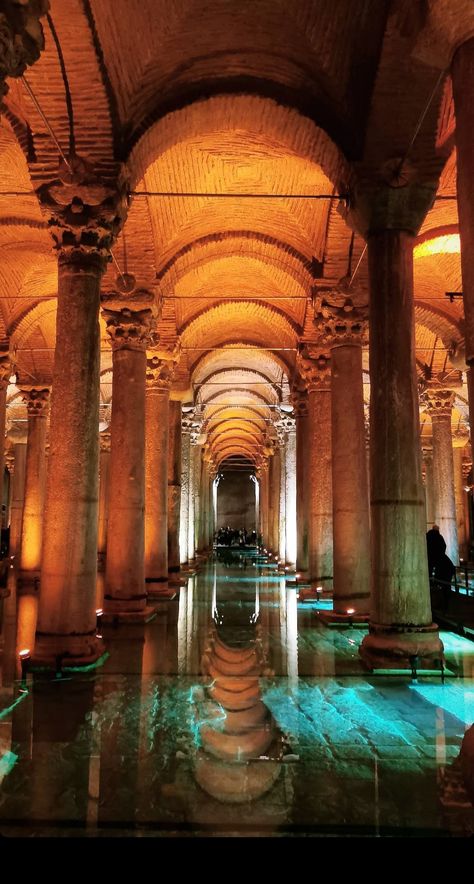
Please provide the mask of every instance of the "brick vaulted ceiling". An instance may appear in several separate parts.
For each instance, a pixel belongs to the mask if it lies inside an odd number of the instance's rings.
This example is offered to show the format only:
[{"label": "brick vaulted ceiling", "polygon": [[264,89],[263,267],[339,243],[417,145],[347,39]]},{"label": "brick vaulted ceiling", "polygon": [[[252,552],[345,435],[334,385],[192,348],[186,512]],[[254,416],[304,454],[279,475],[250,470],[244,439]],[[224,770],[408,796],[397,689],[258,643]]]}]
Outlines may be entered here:
[{"label": "brick vaulted ceiling", "polygon": [[[338,210],[338,194],[344,192],[354,166],[375,171],[406,149],[440,73],[419,50],[425,22],[408,0],[171,0],[51,0],[51,19],[61,47],[74,112],[71,131],[58,52],[48,22],[44,24],[46,47],[39,61],[28,71],[28,80],[65,153],[74,150],[111,182],[123,166],[134,194],[127,221],[113,252],[120,267],[135,274],[137,284],[153,290],[163,306],[159,328],[162,347],[170,349],[180,339],[181,355],[172,395],[199,405],[213,449],[256,455],[263,447],[281,403],[287,403],[298,341],[312,337],[310,309],[313,286],[335,282],[355,268],[365,242],[349,229]],[[11,81],[0,124],[0,190],[18,196],[0,196],[0,333],[9,338],[21,374],[46,381],[51,379],[54,346],[57,271],[48,231],[34,189],[56,175],[58,152],[36,108],[19,81]],[[422,227],[414,253],[418,364],[445,368],[449,346],[462,339],[462,305],[448,302],[444,292],[461,288],[456,202],[436,201]],[[449,79],[442,78],[409,156],[425,178],[439,179],[439,194],[456,195],[456,158],[453,143],[454,119]],[[103,402],[110,398],[110,352],[102,328]],[[367,298],[367,266],[363,257],[358,272],[358,291]],[[115,289],[117,269],[110,264],[103,283],[105,291]],[[229,196],[147,196],[151,193],[224,194]],[[335,195],[333,199],[294,199],[290,194]],[[279,199],[261,198],[269,194],[287,194]]]}]

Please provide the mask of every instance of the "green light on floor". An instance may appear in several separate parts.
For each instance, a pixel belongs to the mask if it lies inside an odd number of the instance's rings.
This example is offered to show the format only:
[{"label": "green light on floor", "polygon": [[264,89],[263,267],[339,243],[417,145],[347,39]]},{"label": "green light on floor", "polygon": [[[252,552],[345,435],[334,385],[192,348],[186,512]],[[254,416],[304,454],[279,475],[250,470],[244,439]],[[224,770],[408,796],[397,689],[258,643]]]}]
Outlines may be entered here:
[{"label": "green light on floor", "polygon": [[7,717],[9,713],[11,713],[15,707],[25,699],[29,694],[25,691],[24,693],[20,694],[16,700],[8,707],[0,712],[0,720]]},{"label": "green light on floor", "polygon": [[5,777],[8,775],[15,765],[17,761],[19,756],[14,753],[10,751],[6,751],[0,758],[0,785]]}]

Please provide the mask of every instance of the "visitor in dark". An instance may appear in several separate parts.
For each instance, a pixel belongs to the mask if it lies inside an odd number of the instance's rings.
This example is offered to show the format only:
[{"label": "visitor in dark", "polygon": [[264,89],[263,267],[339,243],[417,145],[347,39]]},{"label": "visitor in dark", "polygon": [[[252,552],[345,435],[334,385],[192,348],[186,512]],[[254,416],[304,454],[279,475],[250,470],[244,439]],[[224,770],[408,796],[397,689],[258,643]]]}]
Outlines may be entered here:
[{"label": "visitor in dark", "polygon": [[434,524],[433,526],[426,534],[428,561],[428,567],[430,580],[433,576],[433,572],[439,562],[440,563],[446,551],[446,543],[441,533],[438,525]]}]

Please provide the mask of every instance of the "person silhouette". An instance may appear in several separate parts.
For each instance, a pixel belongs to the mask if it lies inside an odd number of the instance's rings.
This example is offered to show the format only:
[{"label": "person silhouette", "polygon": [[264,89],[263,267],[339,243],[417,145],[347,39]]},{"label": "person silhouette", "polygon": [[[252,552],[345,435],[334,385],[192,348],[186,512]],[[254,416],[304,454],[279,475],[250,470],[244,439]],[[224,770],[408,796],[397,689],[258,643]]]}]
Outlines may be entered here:
[{"label": "person silhouette", "polygon": [[435,523],[432,528],[426,533],[427,548],[429,577],[432,578],[437,565],[439,566],[446,552],[446,543],[440,532],[440,527]]}]

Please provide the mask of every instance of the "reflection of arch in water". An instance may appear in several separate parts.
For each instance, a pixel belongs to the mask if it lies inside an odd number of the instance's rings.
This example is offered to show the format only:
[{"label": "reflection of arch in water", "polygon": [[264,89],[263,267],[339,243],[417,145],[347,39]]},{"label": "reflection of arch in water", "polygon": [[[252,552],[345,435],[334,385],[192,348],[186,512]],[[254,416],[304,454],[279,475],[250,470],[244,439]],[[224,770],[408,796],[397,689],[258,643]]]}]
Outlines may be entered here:
[{"label": "reflection of arch in water", "polygon": [[213,797],[227,803],[239,803],[257,799],[271,788],[279,776],[283,754],[283,740],[268,709],[262,701],[259,683],[259,678],[265,666],[257,627],[252,621],[247,628],[250,632],[245,639],[240,631],[239,642],[224,641],[215,626],[211,630],[202,661],[202,671],[213,680],[206,691],[206,697],[195,710],[201,746],[195,758],[195,777],[200,786]]}]

